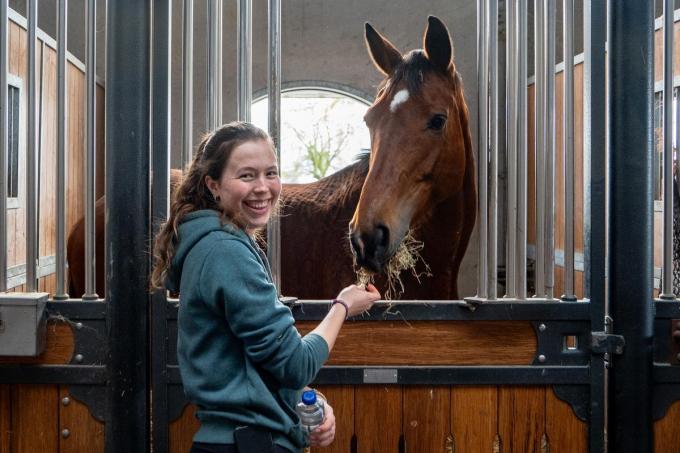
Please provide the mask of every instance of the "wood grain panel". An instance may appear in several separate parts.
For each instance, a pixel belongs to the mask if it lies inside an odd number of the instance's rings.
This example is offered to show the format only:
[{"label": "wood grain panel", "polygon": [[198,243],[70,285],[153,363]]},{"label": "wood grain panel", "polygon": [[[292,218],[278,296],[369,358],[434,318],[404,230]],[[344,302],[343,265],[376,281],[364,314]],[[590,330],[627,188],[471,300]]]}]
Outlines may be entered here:
[{"label": "wood grain panel", "polygon": [[654,423],[654,453],[680,453],[680,401],[676,401],[668,410],[665,417],[659,420]]},{"label": "wood grain panel", "polygon": [[196,410],[194,405],[188,403],[185,407],[180,417],[170,423],[169,428],[169,453],[185,453],[189,451],[191,447],[194,434],[198,431],[200,425],[195,416]]},{"label": "wood grain panel", "polygon": [[352,438],[354,434],[355,417],[354,416],[354,387],[347,385],[328,385],[315,387],[327,398],[329,405],[332,406],[336,421],[336,432],[335,439],[330,446],[323,448],[312,448],[311,453],[345,453],[351,451]]},{"label": "wood grain panel", "polygon": [[13,453],[57,452],[59,447],[58,416],[58,404],[59,390],[57,385],[14,385],[12,395],[12,438]]},{"label": "wood grain panel", "polygon": [[399,451],[399,442],[403,420],[402,405],[403,391],[401,386],[362,385],[355,388],[355,430],[357,438],[357,453],[393,453]]},{"label": "wood grain panel", "polygon": [[[344,324],[327,365],[444,365],[459,364],[463,365],[530,364],[534,359],[536,348],[536,339],[532,326],[527,322],[507,322],[485,321],[466,322],[450,321],[378,322],[358,321]],[[318,322],[307,321],[296,323],[301,333],[307,333],[316,326]]]},{"label": "wood grain panel", "polygon": [[451,428],[456,452],[493,452],[494,439],[498,429],[498,389],[494,386],[452,386],[451,391]]},{"label": "wood grain panel", "polygon": [[[67,387],[63,386],[60,388],[59,405],[59,433],[68,428],[70,435],[66,438],[59,436],[59,453],[78,453],[82,452],[95,453],[104,452],[104,441],[105,425],[97,420],[91,415],[87,406],[74,399],[69,393]],[[69,397],[69,402],[66,406],[62,402],[65,397]]]},{"label": "wood grain panel", "polygon": [[0,453],[10,453],[11,443],[11,403],[10,405],[11,386],[7,384],[0,384]]},{"label": "wood grain panel", "polygon": [[545,429],[545,387],[504,386],[499,388],[499,408],[498,412],[499,422],[499,430],[503,453],[542,453],[541,442]]},{"label": "wood grain panel", "polygon": [[49,322],[47,328],[46,346],[44,352],[40,355],[36,357],[14,357],[8,356],[0,357],[0,364],[14,363],[37,364],[66,364],[70,362],[74,351],[74,338],[72,329],[68,324],[59,322]]},{"label": "wood grain panel", "polygon": [[550,453],[588,453],[588,428],[587,424],[578,419],[569,405],[559,399],[550,387],[546,391],[546,426],[545,430],[549,441],[550,449]]},{"label": "wood grain panel", "polygon": [[405,442],[405,452],[410,453],[433,452],[442,452],[446,451],[447,440],[450,435],[451,407],[451,392],[449,386],[408,386],[403,389],[404,395],[403,414],[403,430]]}]

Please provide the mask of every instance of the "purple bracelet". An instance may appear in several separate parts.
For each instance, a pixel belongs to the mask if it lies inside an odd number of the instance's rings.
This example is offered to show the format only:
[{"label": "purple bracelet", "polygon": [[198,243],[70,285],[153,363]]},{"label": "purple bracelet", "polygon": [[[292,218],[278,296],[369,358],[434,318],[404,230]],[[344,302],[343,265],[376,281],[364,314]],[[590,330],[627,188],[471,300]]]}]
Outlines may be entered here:
[{"label": "purple bracelet", "polygon": [[347,304],[343,301],[339,299],[335,299],[331,301],[330,307],[331,307],[337,303],[342,305],[345,309],[346,311],[346,315],[345,320],[347,320],[349,316],[349,308]]}]

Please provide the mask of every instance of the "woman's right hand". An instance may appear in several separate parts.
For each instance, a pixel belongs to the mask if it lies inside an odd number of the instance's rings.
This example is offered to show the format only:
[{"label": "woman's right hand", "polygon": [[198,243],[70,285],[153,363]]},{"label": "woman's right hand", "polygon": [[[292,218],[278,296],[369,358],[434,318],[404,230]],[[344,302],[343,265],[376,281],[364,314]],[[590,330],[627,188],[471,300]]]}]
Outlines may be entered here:
[{"label": "woman's right hand", "polygon": [[348,316],[355,316],[368,310],[376,301],[380,300],[381,296],[379,292],[373,284],[367,284],[364,288],[358,285],[350,285],[342,290],[337,297],[337,299],[341,300],[347,304],[348,310]]}]

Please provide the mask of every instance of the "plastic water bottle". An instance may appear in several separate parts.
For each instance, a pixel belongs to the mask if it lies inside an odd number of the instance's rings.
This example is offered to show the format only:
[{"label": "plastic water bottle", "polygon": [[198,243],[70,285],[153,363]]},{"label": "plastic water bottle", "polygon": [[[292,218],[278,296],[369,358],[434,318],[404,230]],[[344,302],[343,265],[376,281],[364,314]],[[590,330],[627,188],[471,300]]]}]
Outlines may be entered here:
[{"label": "plastic water bottle", "polygon": [[324,419],[324,401],[318,398],[314,390],[307,390],[302,393],[301,399],[296,406],[296,411],[299,417],[303,431],[308,434],[322,424]]}]

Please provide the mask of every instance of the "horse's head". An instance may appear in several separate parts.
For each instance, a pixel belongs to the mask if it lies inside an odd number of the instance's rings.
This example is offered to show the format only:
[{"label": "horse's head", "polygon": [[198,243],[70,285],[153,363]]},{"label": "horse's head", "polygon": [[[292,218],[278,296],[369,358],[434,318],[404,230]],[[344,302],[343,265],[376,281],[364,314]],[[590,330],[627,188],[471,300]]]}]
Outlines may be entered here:
[{"label": "horse's head", "polygon": [[364,119],[370,131],[371,147],[368,173],[350,227],[351,244],[359,266],[378,273],[395,253],[409,229],[419,227],[436,206],[460,190],[469,154],[470,136],[467,121],[467,107],[463,98],[461,82],[452,60],[452,47],[447,27],[437,18],[430,15],[424,37],[424,49],[415,50],[403,56],[391,43],[367,23],[365,34],[368,49],[375,65],[386,77],[380,85],[375,101],[368,110]]}]

